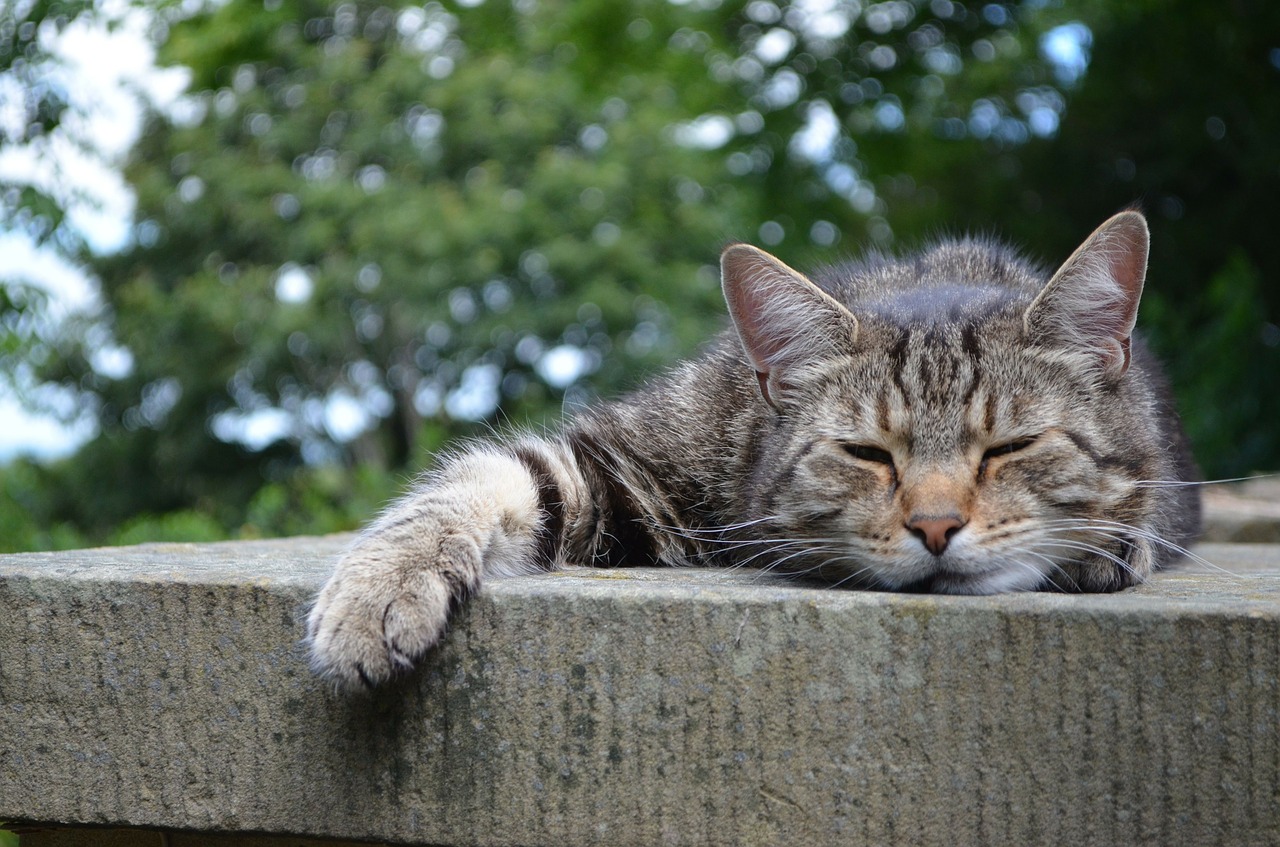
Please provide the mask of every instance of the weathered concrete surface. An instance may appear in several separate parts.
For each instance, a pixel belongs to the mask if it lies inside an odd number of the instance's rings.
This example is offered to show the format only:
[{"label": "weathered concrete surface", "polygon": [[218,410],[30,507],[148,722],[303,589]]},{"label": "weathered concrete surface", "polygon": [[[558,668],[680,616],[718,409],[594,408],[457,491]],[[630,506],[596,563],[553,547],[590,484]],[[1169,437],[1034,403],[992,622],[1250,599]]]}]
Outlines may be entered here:
[{"label": "weathered concrete surface", "polygon": [[216,834],[134,828],[66,827],[27,826],[10,828],[20,839],[20,847],[376,847],[377,842],[302,838],[294,836],[270,835]]},{"label": "weathered concrete surface", "polygon": [[325,575],[343,539],[296,539],[282,542],[159,546],[0,557],[0,819],[448,844],[520,845],[725,844],[951,845],[955,844],[1264,845],[1280,842],[1280,547],[1206,544],[1198,552],[1215,565],[1168,573],[1140,589],[1107,596],[1015,595],[986,598],[912,596],[793,587],[756,576],[709,571],[574,571],[491,583],[415,679],[373,697],[341,698],[310,677],[298,639],[305,603]]}]

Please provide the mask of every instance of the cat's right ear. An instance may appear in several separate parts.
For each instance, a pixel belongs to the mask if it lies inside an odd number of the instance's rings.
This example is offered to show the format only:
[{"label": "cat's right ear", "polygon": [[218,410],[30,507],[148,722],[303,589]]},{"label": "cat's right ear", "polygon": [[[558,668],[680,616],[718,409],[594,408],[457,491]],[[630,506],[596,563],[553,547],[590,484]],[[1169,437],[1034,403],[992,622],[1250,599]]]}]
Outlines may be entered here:
[{"label": "cat's right ear", "polygon": [[764,400],[776,408],[792,377],[799,370],[851,349],[857,333],[857,321],[849,311],[805,277],[768,253],[746,244],[734,244],[725,249],[721,257],[722,285],[729,311],[747,357],[756,372]]}]

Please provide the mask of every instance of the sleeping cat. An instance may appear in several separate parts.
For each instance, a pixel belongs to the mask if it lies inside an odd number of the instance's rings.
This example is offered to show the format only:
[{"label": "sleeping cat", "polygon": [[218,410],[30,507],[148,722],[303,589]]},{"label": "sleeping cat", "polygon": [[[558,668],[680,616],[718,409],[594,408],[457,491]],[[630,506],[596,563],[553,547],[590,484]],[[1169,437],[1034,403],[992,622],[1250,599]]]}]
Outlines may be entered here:
[{"label": "sleeping cat", "polygon": [[451,612],[492,575],[539,572],[564,563],[601,566],[713,564],[748,565],[867,588],[975,594],[1054,587],[1072,591],[1109,591],[1136,584],[1178,555],[1200,530],[1195,470],[1162,375],[1133,329],[1146,269],[1149,231],[1141,214],[1127,210],[1099,227],[1051,278],[1005,247],[982,240],[947,241],[905,258],[874,257],[804,275],[745,243],[728,246],[721,258],[723,288],[733,325],[700,356],[633,394],[581,414],[552,437],[525,436],[473,444],[452,454],[363,532],[318,597],[308,624],[314,668],[344,686],[375,685],[410,667],[440,638]]}]

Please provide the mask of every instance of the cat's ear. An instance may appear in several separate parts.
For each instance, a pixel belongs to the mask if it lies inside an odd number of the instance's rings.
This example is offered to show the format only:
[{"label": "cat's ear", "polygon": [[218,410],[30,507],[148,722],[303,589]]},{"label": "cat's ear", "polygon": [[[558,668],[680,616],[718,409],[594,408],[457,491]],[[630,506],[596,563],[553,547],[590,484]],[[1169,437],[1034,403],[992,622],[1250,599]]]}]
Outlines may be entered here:
[{"label": "cat's ear", "polygon": [[722,285],[729,311],[749,362],[756,370],[764,400],[777,407],[780,394],[788,387],[790,376],[800,369],[851,349],[857,333],[857,321],[849,311],[804,276],[766,252],[745,244],[735,244],[726,248],[721,257]]},{"label": "cat's ear", "polygon": [[1145,218],[1135,210],[1116,214],[1104,223],[1067,259],[1024,314],[1024,325],[1031,339],[1047,339],[1096,356],[1103,374],[1112,381],[1125,374],[1130,362],[1130,344],[1147,267],[1149,236]]}]

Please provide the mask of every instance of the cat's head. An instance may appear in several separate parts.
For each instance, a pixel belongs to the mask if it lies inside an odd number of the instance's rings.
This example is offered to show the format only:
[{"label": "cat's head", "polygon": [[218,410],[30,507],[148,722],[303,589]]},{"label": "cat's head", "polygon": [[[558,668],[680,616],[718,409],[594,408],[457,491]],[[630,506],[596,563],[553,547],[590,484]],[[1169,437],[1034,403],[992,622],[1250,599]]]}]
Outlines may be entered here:
[{"label": "cat's head", "polygon": [[1035,588],[1052,579],[1094,590],[1131,583],[1134,570],[1149,566],[1124,527],[1141,528],[1152,505],[1138,481],[1151,472],[1160,448],[1138,405],[1152,401],[1131,370],[1131,338],[1146,267],[1148,236],[1144,218],[1127,211],[1105,222],[1049,280],[1005,251],[978,242],[950,242],[905,262],[852,266],[816,284],[768,254],[747,245],[730,246],[721,258],[725,295],[748,364],[777,423],[755,476],[752,501],[770,535],[778,539],[783,567],[894,589],[913,587],[951,593],[980,593]]}]

